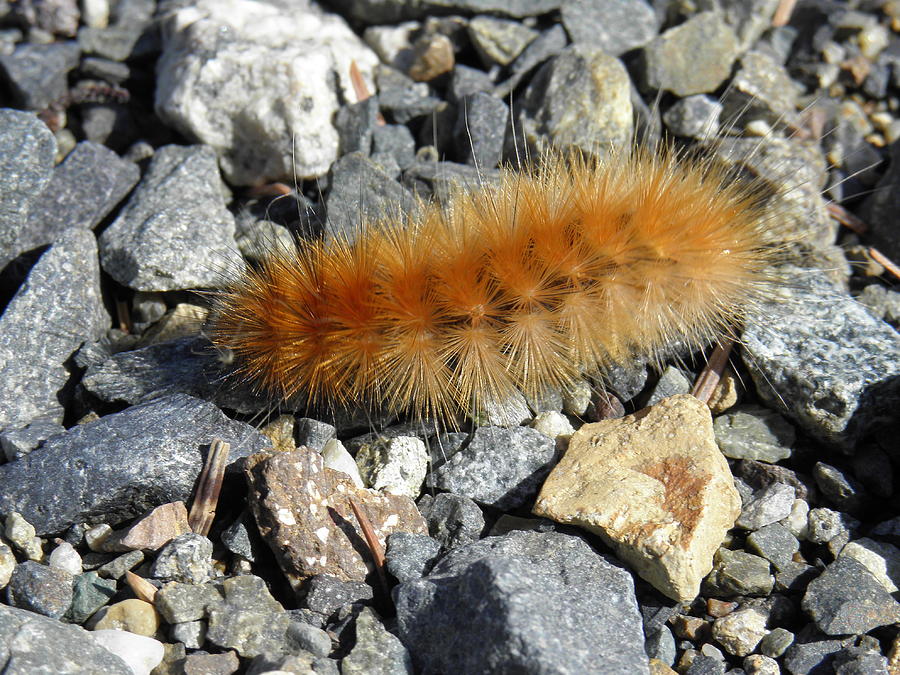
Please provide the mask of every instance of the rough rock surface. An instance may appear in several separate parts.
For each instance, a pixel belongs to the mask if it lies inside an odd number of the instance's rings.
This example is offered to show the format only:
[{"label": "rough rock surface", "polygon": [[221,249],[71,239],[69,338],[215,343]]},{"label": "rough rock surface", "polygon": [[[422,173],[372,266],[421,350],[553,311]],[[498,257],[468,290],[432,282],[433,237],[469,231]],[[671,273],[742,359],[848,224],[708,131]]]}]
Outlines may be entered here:
[{"label": "rough rock surface", "polygon": [[0,652],[2,656],[4,672],[13,675],[29,675],[40,673],[64,675],[85,673],[84,664],[90,664],[94,671],[110,675],[133,675],[132,669],[122,660],[96,642],[91,633],[78,626],[63,623],[26,610],[0,605]]},{"label": "rough rock surface", "polygon": [[251,491],[249,500],[261,533],[274,552],[288,579],[297,587],[305,579],[316,574],[327,574],[349,581],[364,581],[369,571],[370,555],[350,503],[351,498],[366,515],[383,547],[389,534],[400,530],[426,535],[427,526],[410,498],[357,488],[345,474],[325,467],[321,455],[305,447],[292,452],[258,454],[248,460],[246,470]]},{"label": "rough rock surface", "polygon": [[600,535],[637,573],[666,595],[682,602],[696,597],[702,577],[712,568],[712,557],[740,512],[741,503],[726,462],[715,443],[709,409],[694,397],[679,394],[630,416],[582,426],[571,438],[568,451],[545,482],[533,513],[564,523],[577,525]]},{"label": "rough rock surface", "polygon": [[14,462],[0,466],[0,512],[19,511],[41,535],[58,532],[75,523],[101,520],[113,524],[138,516],[146,510],[165,503],[189,499],[202,466],[206,447],[216,436],[231,444],[231,461],[268,446],[268,441],[246,424],[230,420],[213,405],[184,395],[176,395],[138,406],[74,428],[47,441],[41,448]]},{"label": "rough rock surface", "polygon": [[338,108],[339,92],[346,100],[355,100],[350,80],[350,65],[354,60],[373,91],[370,77],[377,58],[338,16],[321,12],[309,5],[299,4],[288,10],[283,4],[261,0],[205,0],[176,11],[170,18],[170,33],[158,66],[156,108],[159,114],[188,137],[214,147],[220,155],[223,170],[233,184],[244,185],[272,180],[322,175],[338,155],[338,134],[331,121]]},{"label": "rough rock surface", "polygon": [[61,403],[69,399],[71,392],[63,390],[71,375],[66,363],[83,342],[97,339],[109,326],[110,319],[103,305],[100,288],[100,274],[95,240],[92,232],[79,230],[67,234],[43,254],[31,270],[26,280],[0,317],[0,424],[0,429],[22,428],[38,418],[62,422],[63,410]]},{"label": "rough rock surface", "polygon": [[600,556],[579,538],[557,533],[513,532],[503,536],[489,538],[453,550],[426,577],[399,585],[394,592],[400,638],[412,653],[415,666],[426,672],[561,672],[648,673],[643,634],[630,575]]}]

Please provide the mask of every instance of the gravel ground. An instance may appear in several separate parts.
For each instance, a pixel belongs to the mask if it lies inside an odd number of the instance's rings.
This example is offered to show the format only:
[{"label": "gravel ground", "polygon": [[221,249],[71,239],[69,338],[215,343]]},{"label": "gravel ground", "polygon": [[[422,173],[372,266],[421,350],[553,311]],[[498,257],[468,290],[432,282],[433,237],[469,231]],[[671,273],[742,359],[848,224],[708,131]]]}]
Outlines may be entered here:
[{"label": "gravel ground", "polygon": [[[0,449],[0,659],[5,673],[589,673],[775,674],[900,672],[900,518],[893,470],[900,470],[900,297],[889,261],[900,261],[900,3],[893,0],[803,0],[781,21],[778,0],[507,0],[341,0],[315,5],[302,0],[0,0]],[[363,217],[387,207],[414,215],[418,198],[443,200],[452,185],[494,180],[497,166],[556,147],[601,154],[614,145],[662,138],[705,148],[769,183],[781,227],[800,243],[780,296],[754,312],[708,407],[688,395],[707,357],[687,354],[660,368],[639,363],[611,372],[605,396],[594,384],[484,411],[465,432],[448,432],[356,410],[331,414],[272,404],[229,378],[229,362],[205,338],[206,292],[268,247],[300,237],[354,235]],[[189,509],[216,438],[228,443],[216,516],[206,531]]]}]

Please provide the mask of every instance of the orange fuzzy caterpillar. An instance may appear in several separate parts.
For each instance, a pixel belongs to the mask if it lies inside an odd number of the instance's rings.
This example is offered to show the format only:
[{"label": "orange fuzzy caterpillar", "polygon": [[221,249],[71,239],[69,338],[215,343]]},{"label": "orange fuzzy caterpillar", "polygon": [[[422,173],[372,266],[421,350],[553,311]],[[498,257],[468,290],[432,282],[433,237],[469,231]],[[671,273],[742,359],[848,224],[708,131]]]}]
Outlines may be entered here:
[{"label": "orange fuzzy caterpillar", "polygon": [[364,228],[355,241],[301,242],[295,250],[276,250],[260,267],[247,270],[220,295],[213,328],[213,342],[234,352],[240,372],[264,390],[287,400],[302,394],[315,403],[346,405],[355,402],[449,420],[520,391],[530,394],[566,387],[585,374],[601,377],[609,366],[639,357],[657,358],[677,340],[697,347],[732,329],[747,309],[770,289],[773,252],[757,188],[739,183],[711,161],[684,159],[673,152],[630,150],[599,160],[553,157],[532,173],[503,172],[498,185],[470,192],[457,189],[445,205],[425,204],[415,222],[404,224],[382,220]]}]

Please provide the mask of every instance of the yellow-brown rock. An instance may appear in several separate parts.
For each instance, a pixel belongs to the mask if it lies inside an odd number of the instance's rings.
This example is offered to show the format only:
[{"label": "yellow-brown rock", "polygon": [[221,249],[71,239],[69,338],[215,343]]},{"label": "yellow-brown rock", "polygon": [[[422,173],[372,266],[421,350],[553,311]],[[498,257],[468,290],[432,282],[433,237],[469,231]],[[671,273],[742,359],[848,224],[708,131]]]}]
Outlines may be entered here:
[{"label": "yellow-brown rock", "polygon": [[571,437],[568,451],[546,480],[534,508],[534,513],[564,523],[576,525],[598,534],[634,571],[668,597],[686,602],[697,596],[702,578],[711,570],[713,555],[740,512],[741,504],[727,462],[715,443],[710,413],[706,405],[690,395],[677,395],[631,415],[584,426]]}]

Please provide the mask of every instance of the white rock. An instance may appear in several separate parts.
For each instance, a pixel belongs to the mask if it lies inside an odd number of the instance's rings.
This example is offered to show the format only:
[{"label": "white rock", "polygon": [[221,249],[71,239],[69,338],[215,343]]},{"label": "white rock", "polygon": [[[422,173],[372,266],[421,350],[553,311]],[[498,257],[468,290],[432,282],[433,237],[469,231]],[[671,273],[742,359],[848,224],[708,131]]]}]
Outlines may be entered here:
[{"label": "white rock", "polygon": [[110,9],[109,0],[81,0],[81,17],[84,24],[89,27],[101,29],[108,26],[110,14]]},{"label": "white rock", "polygon": [[123,660],[131,668],[135,675],[148,675],[162,660],[164,656],[164,647],[162,643],[152,638],[138,635],[129,632],[109,629],[91,631],[91,636],[102,646]]},{"label": "white rock", "polygon": [[0,540],[0,589],[6,587],[17,563],[12,550],[6,543]]},{"label": "white rock", "polygon": [[365,483],[374,489],[393,494],[407,496],[414,499],[418,496],[428,468],[429,454],[424,443],[418,438],[401,436],[384,441],[364,445],[357,454],[356,462]]},{"label": "white rock", "polygon": [[795,492],[794,488],[783,483],[774,483],[769,486],[754,493],[752,500],[743,507],[741,514],[737,520],[736,525],[749,530],[755,530],[788,517],[791,512],[795,498]]},{"label": "white rock", "polygon": [[394,25],[368,27],[365,31],[363,37],[365,41],[376,53],[382,62],[405,72],[413,61],[412,34],[420,28],[421,24],[416,21],[410,21]]},{"label": "white rock", "polygon": [[876,541],[865,537],[847,543],[840,552],[839,557],[852,557],[865,566],[888,591],[892,593],[898,590],[897,582],[900,581],[900,549],[890,544]]},{"label": "white rock", "polygon": [[741,504],[728,464],[715,442],[709,408],[690,395],[677,395],[633,415],[582,426],[570,439],[568,450],[546,480],[534,508],[534,514],[594,531],[637,573],[664,594],[679,601],[690,601],[698,594],[701,580],[712,568],[714,554],[740,512]]},{"label": "white rock", "polygon": [[715,640],[730,654],[742,657],[751,653],[766,633],[766,618],[754,609],[745,609],[737,611],[715,620],[712,627],[712,634]]},{"label": "white rock", "polygon": [[364,488],[365,484],[360,474],[359,469],[354,459],[339,440],[335,439],[331,439],[326,443],[321,452],[324,462],[324,466],[347,474],[352,480],[355,486],[359,488]]},{"label": "white rock", "polygon": [[748,675],[780,675],[781,671],[779,664],[775,659],[761,654],[751,654],[745,658],[742,664],[744,669]]},{"label": "white rock", "polygon": [[70,543],[61,541],[51,553],[48,560],[49,566],[55,568],[64,570],[73,575],[78,575],[83,572],[82,559],[80,555]]},{"label": "white rock", "polygon": [[808,524],[809,504],[804,500],[796,498],[792,504],[790,514],[781,522],[791,533],[801,541],[806,539],[808,532]]},{"label": "white rock", "polygon": [[173,12],[168,19],[163,53],[157,67],[156,109],[159,115],[189,138],[213,146],[219,154],[221,167],[231,183],[242,185],[323,175],[338,155],[338,134],[331,122],[339,106],[338,88],[344,100],[357,101],[350,77],[351,62],[355,62],[370,91],[374,91],[371,74],[378,58],[349,28],[343,19],[302,3],[288,9],[284,4],[259,0],[202,0]]},{"label": "white rock", "polygon": [[537,415],[530,425],[532,428],[545,435],[555,439],[562,437],[571,436],[574,432],[572,425],[564,415],[555,411],[546,411]]}]

